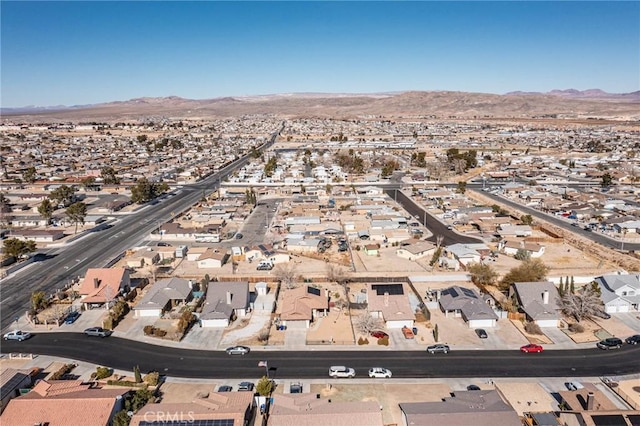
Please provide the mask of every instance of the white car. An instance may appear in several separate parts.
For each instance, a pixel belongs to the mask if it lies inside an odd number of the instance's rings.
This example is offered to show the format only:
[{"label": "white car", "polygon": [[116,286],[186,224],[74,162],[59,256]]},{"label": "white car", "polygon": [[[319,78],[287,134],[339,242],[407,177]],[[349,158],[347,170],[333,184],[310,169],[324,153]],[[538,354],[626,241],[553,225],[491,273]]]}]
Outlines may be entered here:
[{"label": "white car", "polygon": [[369,377],[372,378],[391,378],[392,374],[391,371],[385,368],[377,367],[369,369]]},{"label": "white car", "polygon": [[355,377],[355,371],[353,368],[349,368],[344,366],[332,366],[329,370],[329,376],[335,378],[351,378]]},{"label": "white car", "polygon": [[6,340],[15,340],[22,341],[27,339],[31,337],[31,335],[29,332],[25,332],[18,330],[14,330],[3,335],[3,339]]}]

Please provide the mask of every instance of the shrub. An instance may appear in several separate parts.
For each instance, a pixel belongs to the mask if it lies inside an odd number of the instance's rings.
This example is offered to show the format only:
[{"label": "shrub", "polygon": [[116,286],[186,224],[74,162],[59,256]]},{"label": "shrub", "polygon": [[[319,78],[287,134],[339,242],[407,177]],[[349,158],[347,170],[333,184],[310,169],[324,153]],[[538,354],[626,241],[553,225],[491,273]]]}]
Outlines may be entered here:
[{"label": "shrub", "polygon": [[143,329],[145,335],[153,335],[154,333],[154,327],[151,325],[146,325]]},{"label": "shrub", "polygon": [[389,344],[389,337],[387,336],[381,338],[377,340],[378,345],[388,346]]},{"label": "shrub", "polygon": [[569,331],[576,333],[581,333],[585,331],[584,326],[578,323],[573,323],[568,326]]},{"label": "shrub", "polygon": [[264,342],[268,341],[269,337],[269,331],[268,329],[264,329],[260,331],[257,337],[259,342]]},{"label": "shrub", "polygon": [[153,334],[158,337],[163,337],[167,335],[167,331],[164,330],[159,328],[154,328],[154,332]]},{"label": "shrub", "polygon": [[150,386],[157,386],[159,382],[160,376],[158,372],[150,372],[144,376],[144,382],[146,383]]},{"label": "shrub", "polygon": [[132,387],[136,387],[137,385],[136,383],[132,381],[120,380],[108,380],[107,383],[108,385],[121,386]]},{"label": "shrub", "polygon": [[529,322],[525,324],[524,328],[526,332],[530,334],[539,335],[543,334],[540,328],[536,323],[532,322]]},{"label": "shrub", "polygon": [[64,376],[70,372],[75,368],[75,364],[65,364],[58,370],[52,374],[49,380],[62,380]]},{"label": "shrub", "polygon": [[369,342],[367,338],[360,337],[358,340],[358,345],[364,345],[369,344]]},{"label": "shrub", "polygon": [[105,367],[97,367],[96,372],[91,375],[97,380],[100,380],[109,377],[113,374],[113,370],[109,368]]}]

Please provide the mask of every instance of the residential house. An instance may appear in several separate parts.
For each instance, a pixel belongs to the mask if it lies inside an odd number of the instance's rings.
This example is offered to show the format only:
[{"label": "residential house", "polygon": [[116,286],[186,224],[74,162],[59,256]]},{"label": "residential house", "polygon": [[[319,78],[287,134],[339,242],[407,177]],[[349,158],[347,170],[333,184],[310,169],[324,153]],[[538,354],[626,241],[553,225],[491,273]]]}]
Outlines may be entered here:
[{"label": "residential house", "polygon": [[186,260],[189,261],[196,261],[205,253],[211,248],[207,247],[202,246],[204,247],[190,247],[186,255]]},{"label": "residential house", "polygon": [[595,278],[595,281],[598,285],[601,291],[601,298],[604,304],[605,312],[609,313],[639,311],[640,302],[640,274],[615,274],[613,275],[606,275]]},{"label": "residential house", "polygon": [[432,257],[436,250],[436,246],[430,242],[421,240],[417,240],[410,244],[401,246],[400,248],[396,249],[396,256],[413,261],[423,258],[428,258]]},{"label": "residential house", "polygon": [[40,380],[31,391],[10,401],[0,417],[0,424],[15,426],[31,426],[36,425],[59,426],[82,425],[111,426],[114,414],[123,409],[123,396],[129,392],[129,388],[113,389],[104,389],[92,387],[93,385],[77,380],[52,381]]},{"label": "residential house", "polygon": [[409,327],[413,327],[415,319],[415,315],[408,298],[408,286],[404,283],[387,283],[383,284],[369,284],[367,290],[367,297],[368,311],[373,317],[382,319],[385,323],[386,327],[391,329],[396,328]]},{"label": "residential house", "polygon": [[305,252],[316,253],[320,244],[321,240],[317,238],[310,238],[306,239],[287,239],[287,244],[286,249],[290,252]]},{"label": "residential house", "polygon": [[206,299],[201,311],[199,318],[203,327],[227,327],[231,321],[238,317],[243,317],[247,315],[249,306],[249,283],[245,281],[237,282],[210,282],[207,288]]},{"label": "residential house", "polygon": [[367,244],[363,246],[363,250],[366,255],[371,256],[377,256],[379,253],[380,245],[378,244]]},{"label": "residential house", "polygon": [[321,289],[307,285],[284,290],[282,294],[282,300],[279,307],[279,316],[282,324],[292,328],[300,329],[309,327],[311,322],[320,316],[326,316],[329,311],[329,298],[326,290]]},{"label": "residential house", "polygon": [[498,317],[489,304],[492,300],[487,296],[483,297],[474,289],[465,288],[458,286],[453,286],[441,291],[437,297],[441,310],[444,312],[446,317],[461,317],[467,323],[470,328],[480,328],[495,327]]},{"label": "residential house", "polygon": [[136,269],[148,266],[154,265],[160,261],[160,255],[157,250],[153,248],[144,249],[138,250],[128,257],[126,262],[128,267]]},{"label": "residential house", "polygon": [[540,327],[558,327],[560,316],[559,300],[560,298],[557,288],[552,282],[545,281],[543,282],[521,282],[513,283],[509,291],[509,297],[517,302],[517,304],[526,315],[528,321],[534,322]]},{"label": "residential house", "polygon": [[181,278],[174,277],[160,280],[155,283],[148,289],[146,293],[133,309],[135,317],[161,317],[163,313],[172,309],[181,304],[188,303],[192,298],[192,282]]},{"label": "residential house", "polygon": [[378,403],[373,401],[361,402],[339,402],[320,397],[314,393],[285,394],[275,393],[273,397],[273,403],[270,408],[269,426],[289,426],[293,425],[316,426],[384,426],[382,412]]},{"label": "residential house", "polygon": [[93,307],[104,306],[108,308],[110,303],[115,300],[120,293],[126,291],[130,288],[130,277],[129,270],[125,268],[90,268],[87,271],[83,280],[80,284],[78,292],[85,307],[85,309],[89,309]]},{"label": "residential house", "polygon": [[545,246],[535,243],[530,243],[523,241],[501,240],[498,245],[498,250],[508,255],[514,256],[521,250],[528,252],[531,258],[539,258],[544,254],[545,250]]},{"label": "residential house", "polygon": [[471,244],[456,243],[445,247],[445,256],[451,259],[457,260],[462,266],[466,266],[472,263],[479,263],[482,258],[490,253],[490,249],[486,245],[481,243]]},{"label": "residential house", "polygon": [[22,240],[32,240],[36,242],[51,242],[55,241],[64,237],[64,231],[57,229],[46,229],[42,230],[34,229],[11,229],[11,238],[14,238]]},{"label": "residential house", "polygon": [[505,224],[501,224],[498,229],[498,233],[502,238],[513,237],[526,237],[531,236],[533,232],[531,226],[527,225],[519,225]]},{"label": "residential house", "polygon": [[20,389],[22,389],[30,387],[32,382],[31,372],[28,370],[19,370],[12,368],[4,368],[0,374],[0,414],[7,405],[10,399],[19,396]]},{"label": "residential house", "polygon": [[404,426],[417,425],[432,425],[465,426],[469,425],[480,426],[493,426],[497,425],[504,426],[521,426],[522,423],[513,407],[504,401],[496,390],[478,390],[474,391],[463,391],[452,393],[451,397],[445,397],[442,401],[434,402],[399,403]]},{"label": "residential house", "polygon": [[225,264],[229,257],[229,254],[225,251],[220,251],[217,249],[209,248],[205,253],[201,254],[196,263],[199,269],[212,268],[221,268]]},{"label": "residential house", "polygon": [[607,396],[592,383],[584,383],[582,388],[574,391],[560,391],[559,393],[561,404],[565,410],[574,412],[595,411],[605,412],[618,410],[617,405],[612,402]]},{"label": "residential house", "polygon": [[212,392],[206,397],[198,398],[188,403],[175,402],[171,403],[150,403],[141,408],[131,419],[130,426],[140,426],[152,424],[182,424],[186,425],[190,424],[236,426],[245,426],[252,421],[255,405],[253,392]]}]

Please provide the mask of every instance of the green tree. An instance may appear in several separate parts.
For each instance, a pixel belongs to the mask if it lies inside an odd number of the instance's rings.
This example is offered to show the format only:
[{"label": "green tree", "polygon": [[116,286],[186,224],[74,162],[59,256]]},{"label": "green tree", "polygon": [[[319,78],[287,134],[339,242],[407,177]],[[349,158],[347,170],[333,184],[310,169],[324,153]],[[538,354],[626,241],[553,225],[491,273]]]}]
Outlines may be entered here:
[{"label": "green tree", "polygon": [[484,287],[489,285],[493,285],[498,276],[497,272],[493,269],[490,265],[482,263],[472,263],[468,265],[467,269],[471,277],[473,283],[479,287]]},{"label": "green tree", "polygon": [[48,301],[46,296],[44,292],[42,291],[36,291],[31,294],[31,298],[30,299],[33,310],[38,311],[47,307],[48,305]]},{"label": "green tree", "polygon": [[3,245],[4,258],[13,257],[17,259],[23,256],[36,251],[36,246],[35,241],[31,240],[26,240],[26,241],[15,238],[9,238],[4,240]]},{"label": "green tree", "polygon": [[457,186],[457,191],[458,193],[463,194],[466,192],[467,183],[464,181],[458,181]]},{"label": "green tree", "polygon": [[96,180],[95,177],[91,176],[89,176],[87,177],[82,179],[81,182],[81,183],[85,190],[89,190],[93,188],[94,188]]},{"label": "green tree", "polygon": [[136,412],[150,401],[153,397],[152,392],[145,388],[139,388],[125,403],[125,410],[130,411]]},{"label": "green tree", "polygon": [[136,365],[133,370],[135,383],[142,383],[142,376],[140,372],[140,369],[138,365]]},{"label": "green tree", "polygon": [[435,324],[433,331],[434,341],[437,342],[439,341],[439,331],[438,324]]},{"label": "green tree", "polygon": [[75,229],[74,233],[78,233],[77,232],[78,223],[84,225],[87,212],[87,205],[82,202],[76,202],[70,206],[66,209],[65,213],[71,223],[75,225]]},{"label": "green tree", "polygon": [[531,252],[525,249],[519,248],[514,256],[515,259],[523,261],[529,260],[531,257]]},{"label": "green tree", "polygon": [[46,225],[49,225],[52,217],[55,210],[54,206],[48,198],[47,198],[42,201],[42,202],[38,207],[38,212],[42,218],[46,220]]},{"label": "green tree", "polygon": [[35,182],[37,175],[36,168],[32,166],[31,166],[23,172],[22,177],[25,182],[31,183]]},{"label": "green tree", "polygon": [[545,280],[549,269],[540,259],[536,258],[537,259],[530,259],[525,261],[518,266],[510,270],[504,275],[499,284],[499,288],[503,291],[508,290],[511,285],[516,282],[536,282]]},{"label": "green tree", "polygon": [[526,215],[521,216],[520,220],[523,225],[532,225],[533,221],[533,219],[531,215],[528,214]]},{"label": "green tree", "polygon": [[601,178],[601,187],[606,187],[604,188],[611,186],[613,182],[613,178],[611,174],[607,172],[608,173],[604,173]]},{"label": "green tree", "polygon": [[116,413],[113,418],[113,426],[128,426],[130,423],[130,418],[125,410],[121,410]]},{"label": "green tree", "polygon": [[146,177],[141,177],[131,189],[131,198],[132,202],[140,204],[150,201],[168,190],[168,185],[164,182],[159,184],[150,182]]},{"label": "green tree", "polygon": [[72,204],[75,198],[76,188],[65,185],[61,185],[61,186],[50,192],[49,198],[53,200],[58,204],[62,204],[66,207]]},{"label": "green tree", "polygon": [[274,390],[274,382],[266,376],[263,376],[258,382],[256,386],[256,391],[259,395],[264,396],[270,396]]},{"label": "green tree", "polygon": [[11,204],[9,200],[4,194],[5,193],[0,193],[0,211],[3,213],[8,213],[12,211],[12,209]]},{"label": "green tree", "polygon": [[119,180],[113,167],[108,166],[101,168],[101,177],[103,181],[103,183],[108,184],[118,184]]}]

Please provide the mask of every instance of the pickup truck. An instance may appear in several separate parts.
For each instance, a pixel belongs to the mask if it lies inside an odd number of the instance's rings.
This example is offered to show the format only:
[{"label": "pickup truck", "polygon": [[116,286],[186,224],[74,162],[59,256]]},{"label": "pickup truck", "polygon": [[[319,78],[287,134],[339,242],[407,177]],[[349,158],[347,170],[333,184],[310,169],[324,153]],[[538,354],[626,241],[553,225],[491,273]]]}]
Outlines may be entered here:
[{"label": "pickup truck", "polygon": [[412,329],[409,328],[405,326],[402,329],[403,334],[406,339],[413,339],[415,336],[412,330]]}]

